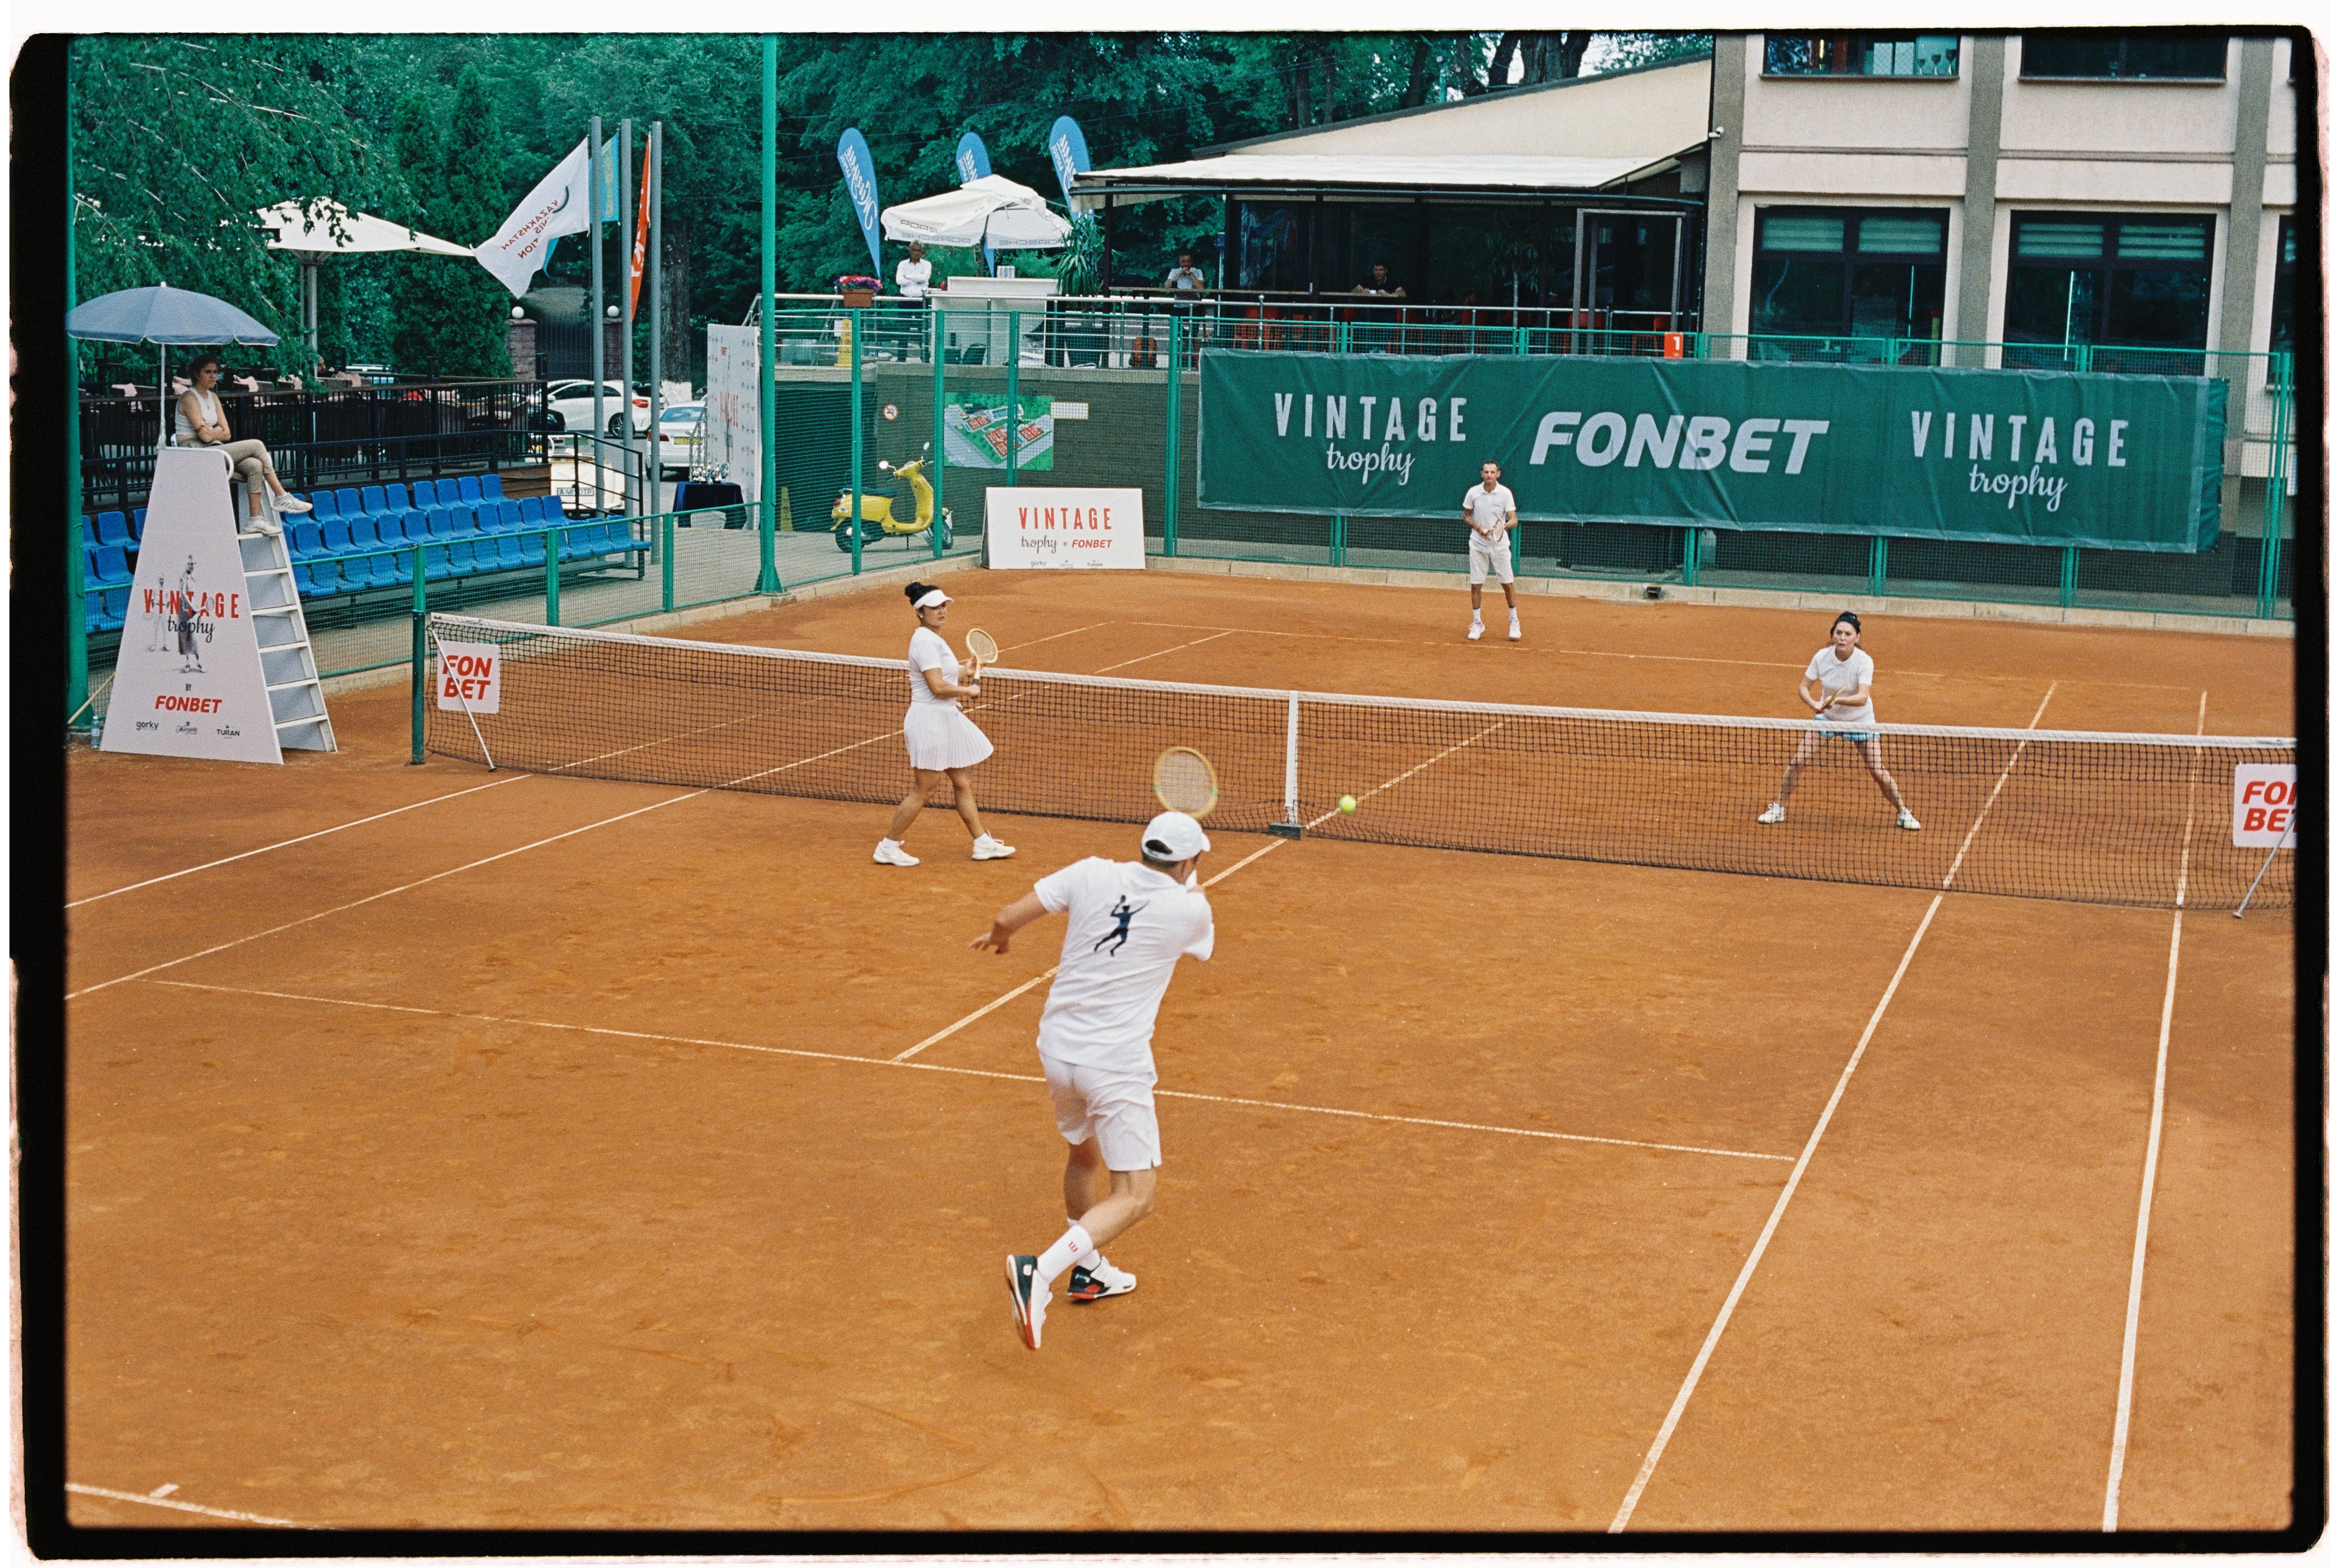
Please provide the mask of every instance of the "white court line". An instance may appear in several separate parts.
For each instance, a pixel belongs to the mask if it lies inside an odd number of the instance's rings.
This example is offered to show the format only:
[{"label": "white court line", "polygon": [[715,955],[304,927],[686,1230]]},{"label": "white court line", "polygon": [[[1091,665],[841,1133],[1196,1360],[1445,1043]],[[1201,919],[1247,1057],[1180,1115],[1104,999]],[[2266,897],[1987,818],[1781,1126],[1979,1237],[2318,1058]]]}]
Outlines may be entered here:
[{"label": "white court line", "polygon": [[[1026,1084],[1046,1082],[1040,1076],[859,1055],[750,1044],[738,1041],[494,1015],[488,1015],[242,987],[171,981],[149,981],[148,984],[202,991],[617,1038],[885,1068],[888,1067]],[[1546,1140],[1600,1144],[1743,1159],[1785,1160],[1788,1157],[1731,1149],[1625,1139],[1336,1108],[1157,1090],[1158,1096],[1390,1123],[1480,1131]]]},{"label": "white court line", "polygon": [[[2133,1384],[2150,1216],[2165,1112],[2166,1066],[2182,938],[2182,926],[2200,761],[2198,748],[2189,777],[2188,809],[2183,835],[2166,981],[2159,1026],[2153,1097],[2128,1293],[2115,1425],[2101,1529],[2109,1533],[2117,1528],[2119,1502],[2133,1405]],[[2204,689],[2197,710],[2197,735],[2204,733],[2207,693]]]},{"label": "white court line", "polygon": [[[1608,1530],[1611,1534],[1624,1531],[1690,1401],[1708,1363],[1783,1217],[1850,1080],[1937,912],[1965,853],[2028,742],[2018,743],[1961,846],[1959,853],[1929,906],[1861,1035],[1767,1220],[1692,1364]],[[2055,689],[2053,682],[2027,727],[2036,728]]]},{"label": "white court line", "polygon": [[1233,628],[1214,633],[1210,636],[1109,666],[1090,673],[1100,675],[1187,648],[1230,635],[1235,635]]},{"label": "white court line", "polygon": [[296,1528],[332,1528],[325,1525],[302,1525],[292,1521],[232,1510],[213,1508],[148,1494],[136,1494],[84,1484],[66,1483],[64,1491],[196,1514],[213,1517],[253,1524]]}]

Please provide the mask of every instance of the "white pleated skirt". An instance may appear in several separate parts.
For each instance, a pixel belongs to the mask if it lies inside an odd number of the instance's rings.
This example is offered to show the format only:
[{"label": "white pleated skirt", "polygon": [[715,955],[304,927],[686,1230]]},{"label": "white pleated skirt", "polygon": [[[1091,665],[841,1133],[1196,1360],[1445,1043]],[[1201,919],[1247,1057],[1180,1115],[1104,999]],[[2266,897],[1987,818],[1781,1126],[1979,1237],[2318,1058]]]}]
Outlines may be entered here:
[{"label": "white pleated skirt", "polygon": [[991,756],[994,749],[987,735],[954,705],[944,703],[913,703],[906,712],[903,728],[909,763],[914,769],[938,771],[977,765]]}]

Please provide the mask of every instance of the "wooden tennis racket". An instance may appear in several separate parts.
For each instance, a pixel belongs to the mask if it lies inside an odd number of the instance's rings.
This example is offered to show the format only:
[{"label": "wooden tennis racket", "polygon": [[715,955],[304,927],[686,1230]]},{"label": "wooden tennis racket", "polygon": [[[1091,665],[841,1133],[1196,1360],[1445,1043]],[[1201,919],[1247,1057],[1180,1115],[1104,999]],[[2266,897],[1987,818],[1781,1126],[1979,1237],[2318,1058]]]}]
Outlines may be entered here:
[{"label": "wooden tennis racket", "polygon": [[1215,772],[1208,759],[1194,748],[1181,745],[1167,749],[1158,755],[1154,768],[1153,787],[1158,800],[1166,809],[1181,812],[1199,819],[1205,817],[1217,803],[1219,793]]},{"label": "wooden tennis racket", "polygon": [[978,681],[986,666],[996,664],[999,654],[998,645],[989,633],[980,628],[971,628],[966,634],[965,640],[972,663],[972,672],[969,677],[969,685]]}]

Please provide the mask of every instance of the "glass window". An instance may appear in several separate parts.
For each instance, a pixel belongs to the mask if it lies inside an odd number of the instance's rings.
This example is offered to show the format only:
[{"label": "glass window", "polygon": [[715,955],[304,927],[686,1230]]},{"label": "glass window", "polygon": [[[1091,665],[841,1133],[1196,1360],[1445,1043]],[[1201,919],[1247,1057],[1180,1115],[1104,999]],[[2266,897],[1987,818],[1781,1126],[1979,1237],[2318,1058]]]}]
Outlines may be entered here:
[{"label": "glass window", "polygon": [[2055,346],[2067,351],[2078,344],[2196,350],[2206,348],[2214,217],[2131,217],[2016,213],[2002,338],[2008,342]]},{"label": "glass window", "polygon": [[2271,310],[2270,351],[2294,352],[2294,295],[2295,285],[2295,219],[2290,215],[2280,218],[2277,257]]},{"label": "glass window", "polygon": [[2223,80],[2226,73],[2227,34],[2195,29],[2136,32],[2089,29],[2036,31],[2021,34],[2021,76],[2025,78]]},{"label": "glass window", "polygon": [[1756,335],[1855,336],[1911,339],[1939,338],[1945,284],[1946,213],[1939,211],[1789,211],[1760,212],[1750,329]]},{"label": "glass window", "polygon": [[1906,77],[1955,77],[1958,74],[1958,35],[1907,33],[1839,33],[1825,34],[1765,35],[1765,74]]}]

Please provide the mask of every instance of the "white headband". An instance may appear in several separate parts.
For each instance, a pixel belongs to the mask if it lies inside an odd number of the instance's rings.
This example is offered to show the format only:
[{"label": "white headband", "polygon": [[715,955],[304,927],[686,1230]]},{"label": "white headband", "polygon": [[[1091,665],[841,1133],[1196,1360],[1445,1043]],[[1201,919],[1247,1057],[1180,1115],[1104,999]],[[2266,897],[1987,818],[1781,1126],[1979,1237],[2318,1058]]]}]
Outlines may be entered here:
[{"label": "white headband", "polygon": [[933,589],[914,602],[914,608],[921,610],[950,602],[949,597],[943,590],[937,587]]}]

